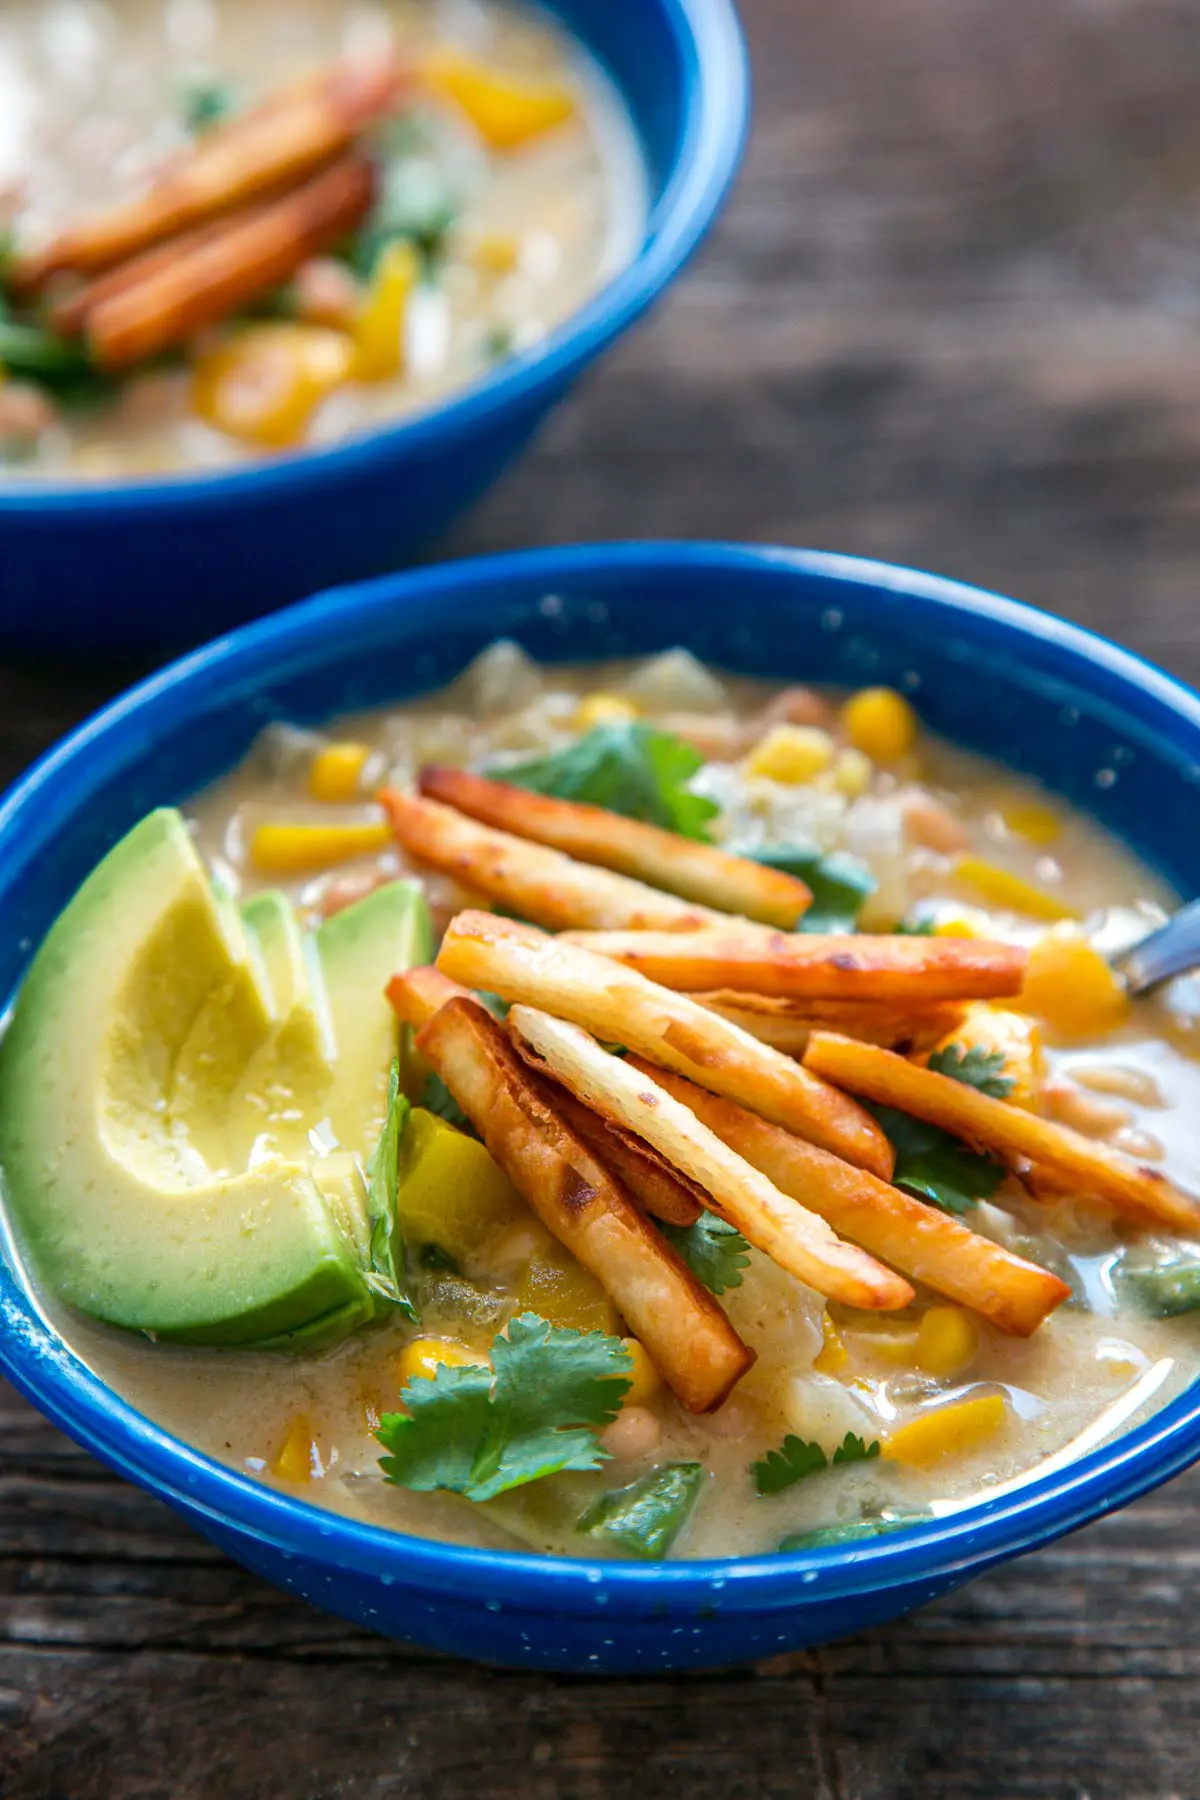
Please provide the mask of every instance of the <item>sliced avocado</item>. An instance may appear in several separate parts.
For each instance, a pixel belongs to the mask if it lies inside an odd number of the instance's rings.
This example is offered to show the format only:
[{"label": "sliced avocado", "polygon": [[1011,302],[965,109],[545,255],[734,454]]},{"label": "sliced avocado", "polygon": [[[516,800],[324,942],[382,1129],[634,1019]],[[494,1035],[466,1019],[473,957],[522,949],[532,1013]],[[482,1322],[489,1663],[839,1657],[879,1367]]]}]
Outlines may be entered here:
[{"label": "sliced avocado", "polygon": [[[192,1343],[315,1345],[351,1330],[374,1310],[353,1218],[355,1183],[312,1153],[286,1157],[262,1145],[249,1166],[213,1166],[200,1146],[222,1141],[222,1114],[295,1017],[297,992],[287,1008],[280,960],[264,934],[261,956],[249,946],[236,909],[216,893],[179,813],[164,808],[142,821],[92,873],[52,928],[31,966],[0,1047],[0,1163],[16,1230],[42,1280],[65,1300],[110,1323]],[[327,1086],[348,1089],[352,1065],[366,1085],[361,1122],[383,1117],[375,1097],[385,1093],[392,1049],[375,1030],[376,1066],[364,1053],[338,1057]],[[316,1098],[291,1079],[309,1128],[322,1119],[326,1088]],[[419,897],[407,891],[410,943],[421,940]],[[386,932],[388,975],[399,966],[397,937]],[[364,972],[371,959],[364,941],[357,952]],[[353,1149],[369,1156],[370,1131]],[[338,1111],[351,1112],[347,1090]]]},{"label": "sliced avocado", "polygon": [[309,1130],[324,1112],[326,1094],[333,1084],[336,1053],[314,938],[303,931],[291,900],[274,889],[254,896],[241,907],[241,918],[251,945],[257,947],[271,996],[276,1023],[271,1037],[242,1067],[226,1111],[225,1161],[235,1167],[267,1151],[306,1159],[310,1151]]}]

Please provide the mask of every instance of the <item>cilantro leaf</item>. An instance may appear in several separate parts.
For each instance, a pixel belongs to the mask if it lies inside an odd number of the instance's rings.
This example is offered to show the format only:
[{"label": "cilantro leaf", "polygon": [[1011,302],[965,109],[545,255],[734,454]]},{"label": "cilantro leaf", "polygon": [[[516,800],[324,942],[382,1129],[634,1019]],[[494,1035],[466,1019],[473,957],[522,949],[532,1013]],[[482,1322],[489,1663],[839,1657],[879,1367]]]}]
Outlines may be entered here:
[{"label": "cilantro leaf", "polygon": [[892,935],[898,935],[920,937],[933,937],[936,933],[936,928],[934,920],[930,918],[918,918],[914,920],[901,920],[892,929]]},{"label": "cilantro leaf", "polygon": [[866,864],[845,852],[824,853],[812,845],[779,845],[743,853],[762,864],[805,880],[813,896],[811,905],[799,920],[796,929],[802,932],[854,932],[864,902],[877,890],[878,883]]},{"label": "cilantro leaf", "polygon": [[394,1060],[389,1078],[387,1113],[380,1139],[369,1166],[367,1209],[370,1231],[368,1251],[370,1266],[367,1279],[372,1290],[399,1307],[414,1322],[417,1315],[407,1289],[403,1244],[398,1219],[399,1145],[411,1111],[411,1103],[400,1091],[399,1064]]},{"label": "cilantro leaf", "polygon": [[668,1553],[693,1510],[705,1480],[703,1466],[697,1462],[664,1465],[631,1484],[602,1496],[578,1519],[577,1531],[608,1541],[643,1560],[660,1560]]},{"label": "cilantro leaf", "polygon": [[896,1162],[892,1183],[950,1213],[963,1214],[980,1199],[989,1199],[1004,1178],[1004,1168],[989,1157],[969,1150],[961,1141],[939,1128],[889,1107],[864,1103],[882,1128],[896,1151]]},{"label": "cilantro leaf", "polygon": [[1003,1074],[1005,1059],[1002,1050],[988,1051],[980,1046],[967,1047],[954,1043],[930,1055],[927,1065],[930,1069],[990,1096],[1002,1099],[1008,1096],[1015,1084],[1012,1078]]},{"label": "cilantro leaf", "polygon": [[772,1495],[788,1488],[804,1478],[830,1467],[875,1459],[881,1454],[879,1440],[869,1442],[848,1431],[830,1458],[818,1443],[806,1441],[795,1435],[788,1435],[779,1448],[750,1467],[759,1495]]},{"label": "cilantro leaf", "polygon": [[706,1211],[694,1224],[686,1227],[660,1223],[659,1229],[697,1278],[716,1296],[740,1285],[743,1278],[742,1272],[748,1262],[750,1246],[735,1226]]},{"label": "cilantro leaf", "polygon": [[379,1461],[387,1481],[418,1491],[447,1490],[479,1502],[562,1470],[588,1471],[600,1467],[609,1455],[598,1443],[597,1431],[613,1420],[630,1385],[631,1360],[620,1340],[600,1332],[582,1333],[554,1327],[532,1313],[512,1319],[505,1335],[494,1339],[491,1366],[439,1367],[433,1378],[411,1378],[400,1396],[406,1411],[383,1416],[375,1436],[390,1454]]},{"label": "cilantro leaf", "polygon": [[185,128],[191,135],[199,135],[228,118],[235,109],[235,97],[233,88],[228,82],[215,77],[204,77],[185,84],[180,95],[180,106]]},{"label": "cilantro leaf", "polygon": [[468,1135],[477,1136],[474,1126],[459,1105],[441,1077],[432,1070],[427,1076],[420,1095],[419,1104],[421,1108],[434,1114]]},{"label": "cilantro leaf", "polygon": [[497,778],[548,796],[590,803],[704,842],[710,840],[706,825],[720,810],[714,802],[690,792],[686,784],[704,764],[702,756],[690,743],[635,720],[598,725],[562,750],[526,762],[492,769]]}]

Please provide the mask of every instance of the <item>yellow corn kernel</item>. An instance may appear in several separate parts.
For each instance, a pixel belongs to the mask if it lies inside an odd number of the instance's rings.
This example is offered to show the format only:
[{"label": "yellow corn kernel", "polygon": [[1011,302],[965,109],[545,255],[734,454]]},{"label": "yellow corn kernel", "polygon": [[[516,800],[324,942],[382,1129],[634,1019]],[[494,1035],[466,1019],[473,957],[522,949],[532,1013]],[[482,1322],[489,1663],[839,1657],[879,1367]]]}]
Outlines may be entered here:
[{"label": "yellow corn kernel", "polygon": [[1131,1004],[1120,980],[1097,950],[1076,933],[1057,932],[1048,935],[1031,949],[1022,991],[1015,1004],[1024,1012],[1038,1017],[1055,1038],[1071,1040],[1103,1036],[1125,1022]]},{"label": "yellow corn kernel", "polygon": [[751,752],[745,766],[747,775],[792,785],[810,782],[830,768],[837,748],[830,734],[818,727],[781,724],[773,727]]},{"label": "yellow corn kernel", "polygon": [[914,749],[920,725],[913,708],[901,694],[887,687],[875,687],[862,690],[850,697],[842,707],[842,723],[854,747],[878,762],[894,763]]},{"label": "yellow corn kernel", "polygon": [[308,782],[309,794],[315,800],[333,803],[351,801],[359,796],[361,775],[370,754],[369,746],[351,742],[329,744],[315,755],[309,769]]},{"label": "yellow corn kernel", "polygon": [[469,119],[486,143],[494,149],[510,150],[575,116],[576,101],[572,91],[557,82],[533,81],[507,75],[499,75],[449,45],[433,47],[421,60],[421,73],[425,86],[439,97],[455,104]]},{"label": "yellow corn kernel", "polygon": [[837,1326],[826,1311],[822,1321],[823,1337],[823,1346],[814,1358],[813,1367],[816,1372],[823,1374],[834,1374],[845,1366],[849,1359],[849,1354],[842,1336]]},{"label": "yellow corn kernel", "polygon": [[232,437],[269,448],[284,449],[302,441],[316,407],[351,376],[356,352],[347,334],[324,327],[281,321],[268,321],[241,328],[198,357],[192,368],[192,406],[196,415]]},{"label": "yellow corn kernel", "polygon": [[930,1307],[922,1318],[917,1335],[916,1366],[932,1376],[947,1377],[957,1375],[966,1369],[979,1353],[981,1335],[977,1322],[970,1313],[955,1305],[937,1304]]},{"label": "yellow corn kernel", "polygon": [[1007,1096],[1011,1103],[1029,1110],[1036,1110],[1045,1073],[1045,1057],[1040,1029],[1034,1020],[1020,1012],[985,1002],[974,1002],[968,1006],[961,1024],[949,1032],[936,1048],[943,1049],[952,1044],[1003,1056],[1003,1063],[999,1072],[1013,1083]]},{"label": "yellow corn kernel", "polygon": [[358,381],[369,382],[392,378],[403,370],[405,362],[405,324],[410,298],[420,278],[420,258],[415,246],[406,238],[389,242],[378,257],[370,283],[357,311],[353,328],[353,374]]},{"label": "yellow corn kernel", "polygon": [[327,825],[268,823],[258,826],[250,843],[250,859],[257,872],[278,875],[297,874],[380,852],[389,847],[393,840],[389,827],[382,822],[362,822],[353,824]]},{"label": "yellow corn kernel", "polygon": [[644,1406],[655,1397],[662,1385],[659,1373],[642,1344],[635,1337],[624,1337],[621,1343],[632,1359],[631,1385],[622,1403],[623,1406]]},{"label": "yellow corn kernel", "polygon": [[965,907],[961,912],[938,921],[934,927],[934,935],[941,937],[957,937],[970,939],[989,938],[994,934],[988,915],[980,910]]},{"label": "yellow corn kernel", "polygon": [[439,1367],[481,1366],[487,1362],[485,1358],[454,1341],[429,1337],[421,1337],[408,1342],[396,1360],[395,1373],[401,1389],[413,1378],[434,1378]]},{"label": "yellow corn kernel", "polygon": [[832,784],[834,789],[850,799],[857,799],[868,791],[873,773],[873,765],[869,757],[859,750],[849,746],[838,753],[832,769]]},{"label": "yellow corn kernel", "polygon": [[302,1413],[293,1419],[272,1464],[272,1473],[280,1479],[299,1484],[322,1478],[325,1472],[315,1432],[310,1420]]},{"label": "yellow corn kernel", "polygon": [[622,695],[601,691],[585,697],[576,708],[572,721],[575,730],[582,733],[601,725],[620,724],[630,722],[638,717],[638,707],[633,701]]},{"label": "yellow corn kernel", "polygon": [[500,232],[481,233],[471,244],[471,257],[476,266],[492,276],[505,276],[516,268],[520,259],[521,247],[520,239],[515,234]]},{"label": "yellow corn kernel", "polygon": [[884,1330],[870,1329],[857,1335],[857,1345],[860,1350],[883,1361],[899,1366],[910,1367],[914,1364],[917,1342],[917,1328],[905,1329]]},{"label": "yellow corn kernel", "polygon": [[927,1466],[949,1455],[963,1455],[975,1449],[998,1431],[1006,1420],[1007,1404],[1003,1395],[990,1393],[956,1401],[920,1415],[887,1434],[882,1441],[882,1457],[918,1467]]},{"label": "yellow corn kernel", "polygon": [[1019,876],[983,858],[970,855],[959,858],[953,872],[959,881],[973,888],[991,905],[1032,918],[1050,921],[1074,920],[1079,914],[1056,897]]},{"label": "yellow corn kernel", "polygon": [[584,1332],[600,1330],[614,1335],[617,1323],[616,1313],[604,1290],[592,1275],[563,1248],[556,1244],[531,1261],[524,1274],[518,1296],[517,1312],[533,1312],[555,1326]]},{"label": "yellow corn kernel", "polygon": [[1056,812],[1048,805],[1034,801],[1013,803],[1001,809],[1001,817],[1008,830],[1040,848],[1046,848],[1057,840],[1061,833],[1061,821]]}]

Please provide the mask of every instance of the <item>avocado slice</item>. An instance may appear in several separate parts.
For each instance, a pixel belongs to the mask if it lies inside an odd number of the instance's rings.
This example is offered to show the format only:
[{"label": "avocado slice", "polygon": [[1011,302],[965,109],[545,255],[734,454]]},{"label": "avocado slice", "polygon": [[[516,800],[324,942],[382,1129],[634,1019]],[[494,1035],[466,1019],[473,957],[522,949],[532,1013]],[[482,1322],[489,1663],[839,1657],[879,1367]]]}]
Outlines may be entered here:
[{"label": "avocado slice", "polygon": [[[187,1342],[310,1348],[334,1340],[370,1317],[376,1306],[364,1261],[365,1195],[351,1156],[331,1159],[298,1139],[282,1154],[267,1130],[251,1134],[239,1115],[262,1115],[264,1069],[281,1074],[307,1131],[322,1120],[336,1091],[338,1116],[351,1119],[350,1084],[361,1076],[367,1090],[355,1117],[365,1128],[382,1115],[395,1032],[384,1039],[384,981],[401,963],[392,960],[374,990],[357,988],[353,975],[379,972],[366,943],[370,930],[352,920],[341,935],[359,948],[335,983],[348,1032],[354,994],[364,1015],[379,1014],[370,1038],[380,1062],[372,1068],[353,1031],[340,1053],[313,965],[280,907],[251,909],[250,931],[228,897],[216,893],[180,814],[164,808],[148,816],[109,853],[61,914],[33,961],[0,1047],[0,1163],[15,1229],[41,1279],[72,1305],[113,1324]],[[428,919],[418,889],[379,909],[379,929],[388,925],[386,958],[428,941]],[[310,1040],[318,1078],[282,1054],[289,1033]],[[344,1141],[353,1158],[369,1158],[374,1138]],[[256,1146],[253,1157],[231,1163],[239,1135]]]}]

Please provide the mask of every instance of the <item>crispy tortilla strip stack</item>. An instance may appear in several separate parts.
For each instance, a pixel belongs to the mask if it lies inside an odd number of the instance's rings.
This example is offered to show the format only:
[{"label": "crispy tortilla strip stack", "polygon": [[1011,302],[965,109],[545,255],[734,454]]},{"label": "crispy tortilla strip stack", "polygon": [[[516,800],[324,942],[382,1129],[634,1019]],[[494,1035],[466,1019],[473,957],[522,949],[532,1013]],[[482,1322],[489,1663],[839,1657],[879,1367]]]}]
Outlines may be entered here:
[{"label": "crispy tortilla strip stack", "polygon": [[285,101],[260,107],[209,133],[173,165],[143,195],[84,220],[58,237],[40,253],[16,262],[9,277],[14,293],[33,293],[52,274],[68,269],[85,275],[99,272],[160,242],[271,192],[296,184],[346,150],[360,130],[394,103],[402,78],[398,65],[391,58],[370,64],[341,64],[317,81],[296,86]]},{"label": "crispy tortilla strip stack", "polygon": [[571,932],[569,942],[617,960],[668,987],[689,992],[729,989],[792,998],[928,1005],[937,1002],[1009,996],[1020,991],[1028,954],[1022,947],[983,940],[851,934],[793,935],[729,927],[692,932],[682,939],[651,931]]},{"label": "crispy tortilla strip stack", "polygon": [[811,1037],[804,1064],[852,1091],[941,1127],[978,1150],[992,1153],[1019,1173],[1026,1162],[1083,1197],[1101,1198],[1118,1211],[1143,1221],[1154,1220],[1186,1233],[1200,1229],[1200,1202],[1176,1188],[1165,1176],[1071,1130],[882,1049],[821,1032]]},{"label": "crispy tortilla strip stack", "polygon": [[934,1049],[963,1022],[965,1007],[945,1002],[919,1008],[915,1003],[901,1004],[790,999],[721,989],[710,992],[697,991],[693,1000],[785,1054],[801,1057],[813,1030],[829,1030],[861,1040],[916,1053]]},{"label": "crispy tortilla strip stack", "polygon": [[547,1227],[601,1283],[682,1404],[696,1413],[716,1409],[755,1359],[713,1298],[669,1247],[609,1173],[555,1113],[543,1085],[525,1069],[502,1030],[478,1003],[455,998],[439,1010],[420,1034],[418,1045],[482,1136],[487,1148]]},{"label": "crispy tortilla strip stack", "polygon": [[913,1279],[980,1313],[1001,1330],[1021,1337],[1031,1336],[1046,1316],[1072,1291],[1061,1279],[971,1231],[965,1224],[772,1125],[734,1103],[712,1095],[672,1073],[655,1070],[632,1056],[628,1063],[652,1077],[735,1152],[765,1175],[777,1188],[819,1214],[837,1232]]},{"label": "crispy tortilla strip stack", "polygon": [[288,278],[309,257],[349,234],[367,213],[373,197],[374,173],[370,161],[351,154],[280,198],[232,217],[224,230],[181,245],[178,255],[164,262],[156,258],[156,267],[89,308],[85,316],[86,337],[93,359],[103,370],[122,368],[147,359],[187,339]]},{"label": "crispy tortilla strip stack", "polygon": [[658,986],[620,965],[515,922],[468,910],[450,922],[436,965],[454,980],[536,1007],[585,1027],[606,1041],[622,1044],[734,1100],[886,1179],[895,1161],[888,1139],[868,1113],[797,1064],[688,999]]},{"label": "crispy tortilla strip stack", "polygon": [[552,849],[485,827],[440,803],[389,789],[377,795],[390,817],[399,844],[411,856],[451,876],[505,908],[552,930],[573,925],[647,927],[688,931],[718,920],[719,915],[614,873],[575,860]]},{"label": "crispy tortilla strip stack", "polygon": [[770,1181],[730,1149],[650,1075],[604,1050],[586,1031],[527,1006],[515,1005],[509,1014],[509,1032],[532,1066],[555,1077],[584,1103],[648,1142],[708,1195],[708,1206],[784,1269],[826,1295],[861,1308],[889,1310],[906,1306],[914,1296],[910,1285],[859,1248],[843,1243],[823,1220],[777,1190]]},{"label": "crispy tortilla strip stack", "polygon": [[714,909],[790,930],[811,903],[811,892],[800,879],[715,847],[593,805],[545,797],[522,788],[457,769],[437,766],[421,770],[418,783],[422,795],[452,806],[487,825],[547,845],[587,863],[598,864]]}]

